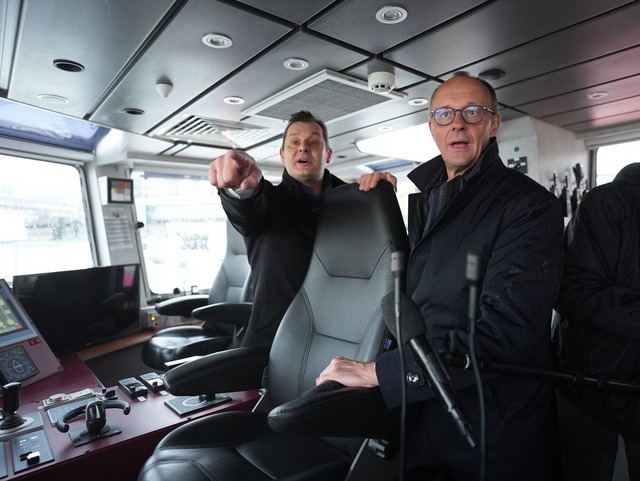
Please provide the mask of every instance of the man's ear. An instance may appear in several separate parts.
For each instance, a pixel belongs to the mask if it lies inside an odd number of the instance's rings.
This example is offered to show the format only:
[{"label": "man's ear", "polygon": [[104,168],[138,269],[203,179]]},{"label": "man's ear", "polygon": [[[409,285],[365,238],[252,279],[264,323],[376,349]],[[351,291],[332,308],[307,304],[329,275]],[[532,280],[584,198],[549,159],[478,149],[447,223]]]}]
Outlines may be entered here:
[{"label": "man's ear", "polygon": [[284,165],[285,164],[284,159],[284,152],[282,148],[280,148],[279,151],[281,163]]},{"label": "man's ear", "polygon": [[492,115],[491,125],[490,132],[490,137],[496,137],[500,128],[501,124],[501,118],[500,114],[496,112],[496,113]]},{"label": "man's ear", "polygon": [[327,152],[326,161],[324,162],[328,165],[331,162],[332,158],[332,153],[333,153],[331,148],[329,148]]}]

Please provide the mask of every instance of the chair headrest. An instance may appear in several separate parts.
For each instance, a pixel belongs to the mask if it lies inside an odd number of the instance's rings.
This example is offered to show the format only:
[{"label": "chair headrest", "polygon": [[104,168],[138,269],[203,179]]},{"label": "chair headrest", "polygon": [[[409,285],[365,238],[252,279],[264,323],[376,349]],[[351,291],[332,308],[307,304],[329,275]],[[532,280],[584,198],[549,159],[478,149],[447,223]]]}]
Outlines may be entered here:
[{"label": "chair headrest", "polygon": [[391,184],[382,180],[377,187],[367,192],[360,191],[357,183],[349,184],[332,189],[324,198],[314,248],[315,254],[329,275],[344,277],[370,278],[381,257],[388,249],[408,251],[406,231],[395,192]]}]

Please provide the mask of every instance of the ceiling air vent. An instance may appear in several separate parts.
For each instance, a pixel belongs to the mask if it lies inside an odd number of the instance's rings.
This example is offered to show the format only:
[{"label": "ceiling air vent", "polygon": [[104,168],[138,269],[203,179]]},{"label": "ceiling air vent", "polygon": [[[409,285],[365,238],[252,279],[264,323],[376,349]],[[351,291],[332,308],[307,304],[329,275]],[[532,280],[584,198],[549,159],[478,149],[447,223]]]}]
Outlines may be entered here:
[{"label": "ceiling air vent", "polygon": [[243,123],[213,119],[196,116],[189,116],[163,132],[154,135],[154,137],[175,141],[181,141],[232,148],[247,148],[276,136],[281,133],[276,130]]},{"label": "ceiling air vent", "polygon": [[288,120],[291,114],[303,110],[307,110],[327,122],[346,117],[367,108],[398,98],[403,98],[406,94],[395,90],[385,94],[376,93],[369,89],[368,83],[342,74],[327,70],[322,70],[316,74],[255,105],[244,110],[243,114],[284,120]]}]

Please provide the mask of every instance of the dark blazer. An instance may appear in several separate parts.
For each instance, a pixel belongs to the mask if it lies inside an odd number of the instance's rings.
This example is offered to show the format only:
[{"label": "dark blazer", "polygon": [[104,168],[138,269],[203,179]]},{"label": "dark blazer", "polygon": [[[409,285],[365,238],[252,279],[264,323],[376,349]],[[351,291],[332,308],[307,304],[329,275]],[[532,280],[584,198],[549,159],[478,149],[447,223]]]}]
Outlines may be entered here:
[{"label": "dark blazer", "polygon": [[[284,171],[282,182],[276,186],[263,178],[254,195],[246,199],[235,199],[223,190],[219,190],[223,207],[230,221],[245,238],[253,286],[253,309],[243,344],[247,346],[270,345],[280,322],[291,301],[299,289],[306,274],[312,251],[317,221],[317,211],[319,200],[304,190],[303,186]],[[325,170],[325,190],[345,183]]]},{"label": "dark blazer", "polygon": [[[475,316],[477,354],[488,360],[538,367],[551,367],[550,325],[552,310],[560,284],[563,223],[561,204],[545,188],[526,176],[505,166],[498,155],[498,147],[494,138],[477,164],[464,175],[447,182],[443,161],[440,156],[418,167],[408,175],[422,192],[410,197],[409,230],[412,249],[407,268],[407,292],[419,307],[426,322],[427,334],[434,350],[469,355],[469,289],[465,274],[468,252],[479,253],[483,258],[482,282]],[[554,468],[555,404],[553,388],[549,382],[483,372],[488,440],[487,479],[550,479]],[[476,479],[478,452],[465,444],[428,384],[420,380],[408,385],[409,402],[422,401],[422,417],[412,430],[413,447],[409,451],[408,465],[431,463],[443,468],[458,479]],[[477,437],[479,433],[479,418],[476,382],[471,371],[451,368],[453,385],[471,419]],[[378,356],[376,368],[382,392],[389,406],[400,403],[397,353],[392,352]],[[420,375],[420,369],[413,364],[407,369]]]}]

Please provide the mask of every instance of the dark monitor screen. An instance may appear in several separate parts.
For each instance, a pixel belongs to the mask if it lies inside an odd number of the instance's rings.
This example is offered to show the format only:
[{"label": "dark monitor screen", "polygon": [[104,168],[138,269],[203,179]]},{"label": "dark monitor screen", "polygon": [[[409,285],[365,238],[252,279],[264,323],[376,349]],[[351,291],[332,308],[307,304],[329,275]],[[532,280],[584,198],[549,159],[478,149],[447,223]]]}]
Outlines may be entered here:
[{"label": "dark monitor screen", "polygon": [[80,350],[90,346],[122,337],[138,326],[140,305],[139,272],[139,264],[132,264],[17,276],[13,277],[13,290],[52,351],[58,356]]}]

